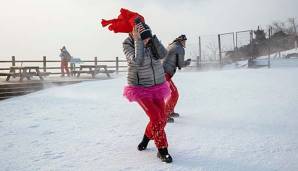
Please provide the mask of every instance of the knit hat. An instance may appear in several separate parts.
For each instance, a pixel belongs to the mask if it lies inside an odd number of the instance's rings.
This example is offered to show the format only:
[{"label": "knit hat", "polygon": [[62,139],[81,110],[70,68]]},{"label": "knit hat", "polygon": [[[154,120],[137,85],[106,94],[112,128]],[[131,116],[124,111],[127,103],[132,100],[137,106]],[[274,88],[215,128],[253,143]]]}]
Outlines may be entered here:
[{"label": "knit hat", "polygon": [[177,41],[183,41],[187,40],[186,36],[183,34],[176,38]]},{"label": "knit hat", "polygon": [[183,34],[178,37],[176,38],[175,39],[172,43],[169,44],[172,44],[176,42],[181,42],[187,40],[186,36]]},{"label": "knit hat", "polygon": [[144,40],[148,38],[152,38],[152,34],[151,30],[149,26],[143,22],[141,20],[138,16],[135,20],[135,23],[139,33],[140,33],[141,39]]},{"label": "knit hat", "polygon": [[64,45],[60,50],[62,51],[66,49],[66,47]]}]

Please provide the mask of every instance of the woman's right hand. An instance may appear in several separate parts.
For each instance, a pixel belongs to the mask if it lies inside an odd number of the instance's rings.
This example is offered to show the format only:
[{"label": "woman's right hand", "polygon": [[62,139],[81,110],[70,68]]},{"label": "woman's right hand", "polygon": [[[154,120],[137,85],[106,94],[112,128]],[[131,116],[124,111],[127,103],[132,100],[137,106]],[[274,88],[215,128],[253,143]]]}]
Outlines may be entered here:
[{"label": "woman's right hand", "polygon": [[141,39],[140,34],[138,31],[137,27],[135,25],[133,28],[132,35],[134,40],[140,40]]}]

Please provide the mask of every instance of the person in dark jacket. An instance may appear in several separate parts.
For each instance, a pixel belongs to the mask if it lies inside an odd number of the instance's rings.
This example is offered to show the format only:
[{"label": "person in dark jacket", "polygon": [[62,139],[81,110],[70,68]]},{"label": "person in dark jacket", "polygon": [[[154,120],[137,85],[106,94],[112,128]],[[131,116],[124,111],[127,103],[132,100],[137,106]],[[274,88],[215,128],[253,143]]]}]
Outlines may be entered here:
[{"label": "person in dark jacket", "polygon": [[177,89],[173,81],[172,82],[172,78],[176,72],[177,67],[180,71],[180,69],[189,65],[191,61],[191,59],[184,60],[185,52],[185,47],[186,41],[187,39],[185,35],[182,35],[178,37],[168,46],[168,53],[163,62],[163,67],[165,71],[165,75],[166,79],[169,84],[171,90],[171,94],[166,103],[166,110],[168,114],[168,122],[174,122],[174,119],[171,117],[179,117],[178,113],[174,112],[174,109],[177,103],[179,96],[178,90]]},{"label": "person in dark jacket", "polygon": [[150,120],[146,128],[142,141],[138,146],[138,150],[141,151],[145,150],[150,140],[154,140],[155,144],[158,149],[157,155],[163,162],[172,163],[172,158],[168,152],[168,144],[166,134],[164,129],[167,122],[167,114],[165,111],[165,100],[170,94],[170,90],[165,79],[163,67],[160,60],[165,57],[167,53],[167,51],[155,35],[153,37],[149,27],[145,23],[136,21],[136,25],[133,30],[125,40],[123,43],[123,50],[127,60],[128,66],[128,70],[127,81],[128,85],[124,89],[124,96],[130,101],[136,102],[143,108]]}]

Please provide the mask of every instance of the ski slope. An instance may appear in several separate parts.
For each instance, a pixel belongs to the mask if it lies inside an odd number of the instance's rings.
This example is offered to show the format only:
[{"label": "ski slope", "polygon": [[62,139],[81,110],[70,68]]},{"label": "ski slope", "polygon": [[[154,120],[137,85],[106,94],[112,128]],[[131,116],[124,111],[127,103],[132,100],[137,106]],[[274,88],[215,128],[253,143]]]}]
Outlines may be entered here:
[{"label": "ski slope", "polygon": [[129,103],[122,95],[122,89],[126,82],[125,75],[109,80],[88,82],[62,87],[55,87],[27,95],[6,100],[0,102],[0,170],[9,171],[50,171],[79,170],[128,171],[132,170],[207,171],[227,170],[236,171],[275,171],[279,170],[294,171],[298,170],[298,68],[284,68],[280,69],[249,69],[203,72],[178,72],[174,80],[180,92],[180,100],[175,111],[181,113],[181,117],[176,119],[174,124],[168,124],[166,128],[169,144],[169,151],[174,160],[172,164],[162,163],[156,156],[156,149],[152,141],[149,145],[148,150],[141,152],[137,151],[137,146],[142,137],[148,119],[137,103]]}]

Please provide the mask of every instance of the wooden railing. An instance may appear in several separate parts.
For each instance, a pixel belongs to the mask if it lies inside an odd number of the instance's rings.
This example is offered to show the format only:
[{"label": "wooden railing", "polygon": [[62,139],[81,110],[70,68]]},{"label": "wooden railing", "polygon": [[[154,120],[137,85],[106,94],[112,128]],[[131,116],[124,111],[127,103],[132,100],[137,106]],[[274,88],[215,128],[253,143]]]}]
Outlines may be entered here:
[{"label": "wooden railing", "polygon": [[[60,67],[60,60],[48,60],[46,56],[43,56],[42,60],[17,60],[15,56],[11,56],[11,60],[0,60],[0,64],[4,64],[6,66],[4,67],[0,67],[0,71],[9,71],[11,65],[12,66],[24,66],[29,63],[35,63],[37,64],[35,65],[40,67],[41,71],[46,72],[51,72],[52,75],[53,74],[61,74]],[[94,57],[94,59],[92,60],[84,60],[80,61],[80,63],[98,65],[107,65],[107,68],[109,68],[113,70],[117,73],[122,72],[126,72],[127,64],[126,65],[126,60],[120,60],[119,57],[116,57],[115,60],[98,60],[98,57]],[[70,64],[70,68],[71,70],[75,70],[80,68],[79,64]],[[52,72],[52,71],[56,70],[56,72]]]},{"label": "wooden railing", "polygon": [[[60,60],[48,60],[46,56],[42,56],[42,60],[17,60],[15,56],[11,56],[11,60],[0,60],[0,72],[5,70],[8,72],[10,68],[8,67],[13,66],[27,66],[31,62],[30,66],[34,65],[35,66],[39,66],[41,71],[44,72],[49,72],[52,74],[61,74],[60,67]],[[81,64],[100,65],[107,65],[107,68],[115,71],[115,73],[123,72],[127,72],[127,61],[122,59],[121,61],[118,56],[117,58],[116,56],[114,60],[98,60],[98,57],[94,57],[94,59],[92,60],[83,60],[82,59]],[[201,61],[199,61],[195,59],[191,61],[191,65],[189,67],[193,68],[204,69],[205,67],[209,67],[211,66],[220,68],[220,65],[219,60],[207,61],[199,60]],[[76,70],[80,68],[80,64],[70,65],[70,69],[73,71]],[[4,66],[6,67],[1,67]]]}]

